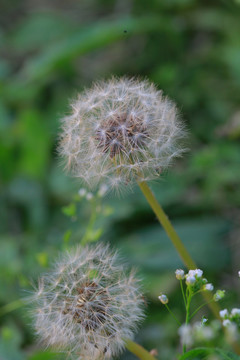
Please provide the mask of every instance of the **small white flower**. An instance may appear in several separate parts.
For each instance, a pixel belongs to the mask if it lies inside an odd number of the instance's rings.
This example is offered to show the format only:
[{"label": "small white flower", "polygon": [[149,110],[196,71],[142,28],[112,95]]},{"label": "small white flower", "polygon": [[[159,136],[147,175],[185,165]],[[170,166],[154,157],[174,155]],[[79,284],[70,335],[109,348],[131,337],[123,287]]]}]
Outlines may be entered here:
[{"label": "small white flower", "polygon": [[196,280],[195,276],[187,276],[186,279],[186,284],[189,285],[193,285],[196,281]]},{"label": "small white flower", "polygon": [[224,298],[225,294],[225,290],[217,290],[215,294],[214,295],[214,301],[216,301],[216,302]]},{"label": "small white flower", "polygon": [[238,308],[233,308],[231,311],[231,315],[234,316],[236,315],[240,316],[240,309]]},{"label": "small white flower", "polygon": [[78,192],[78,194],[82,197],[84,197],[86,195],[87,191],[85,188],[81,188]]},{"label": "small white flower", "polygon": [[221,318],[224,318],[229,315],[228,310],[226,309],[224,309],[220,311],[219,314]]},{"label": "small white flower", "polygon": [[185,275],[184,270],[180,269],[178,269],[175,271],[176,277],[178,280],[183,280]]},{"label": "small white flower", "polygon": [[204,285],[204,289],[208,291],[213,291],[214,287],[211,283],[206,284]]},{"label": "small white flower", "polygon": [[224,321],[223,319],[223,326],[226,327],[230,326],[232,324],[230,320],[229,319],[225,319]]},{"label": "small white flower", "polygon": [[197,278],[201,278],[203,274],[203,271],[200,269],[197,269],[193,270],[189,270],[188,274],[186,275],[188,276]]},{"label": "small white flower", "polygon": [[93,194],[89,192],[88,194],[87,192],[86,199],[90,201],[91,199],[92,201],[93,195]]},{"label": "small white flower", "polygon": [[98,192],[98,196],[103,197],[107,192],[109,188],[106,184],[101,184],[100,188]]},{"label": "small white flower", "polygon": [[163,295],[158,296],[158,298],[161,302],[161,303],[165,305],[166,304],[169,302],[168,298],[165,294],[161,294]]},{"label": "small white flower", "polygon": [[209,326],[207,326],[199,322],[198,322],[193,325],[193,336],[195,340],[200,341],[207,341],[213,338],[214,338],[214,330]]},{"label": "small white flower", "polygon": [[239,341],[239,331],[237,326],[236,323],[230,322],[232,323],[228,324],[226,328],[227,332],[227,337],[231,342],[235,342]]},{"label": "small white flower", "polygon": [[238,277],[240,277],[240,271],[238,271]]},{"label": "small white flower", "polygon": [[201,321],[201,323],[203,326],[206,322],[207,324],[208,319],[204,317],[203,317]]},{"label": "small white flower", "polygon": [[187,346],[191,346],[193,343],[193,336],[192,327],[189,325],[183,324],[178,330],[178,335],[179,333],[180,337],[181,344],[185,344]]}]

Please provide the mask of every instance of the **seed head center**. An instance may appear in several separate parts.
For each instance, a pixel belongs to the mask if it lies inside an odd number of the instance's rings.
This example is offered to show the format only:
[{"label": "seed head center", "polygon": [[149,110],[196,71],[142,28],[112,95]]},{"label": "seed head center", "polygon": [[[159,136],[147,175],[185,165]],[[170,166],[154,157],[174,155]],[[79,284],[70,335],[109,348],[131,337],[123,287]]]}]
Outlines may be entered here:
[{"label": "seed head center", "polygon": [[147,135],[146,127],[144,125],[142,120],[138,117],[131,114],[125,113],[120,113],[102,121],[96,132],[95,140],[97,141],[97,147],[105,153],[109,153],[112,159],[116,154],[129,154],[133,150],[143,147],[145,143]]},{"label": "seed head center", "polygon": [[67,300],[67,306],[65,307],[64,314],[71,314],[76,322],[80,323],[88,330],[94,330],[104,324],[106,316],[109,301],[109,297],[105,289],[101,287],[101,286],[94,282],[87,282],[87,283],[76,289],[77,295],[77,300],[75,304],[71,303]]}]

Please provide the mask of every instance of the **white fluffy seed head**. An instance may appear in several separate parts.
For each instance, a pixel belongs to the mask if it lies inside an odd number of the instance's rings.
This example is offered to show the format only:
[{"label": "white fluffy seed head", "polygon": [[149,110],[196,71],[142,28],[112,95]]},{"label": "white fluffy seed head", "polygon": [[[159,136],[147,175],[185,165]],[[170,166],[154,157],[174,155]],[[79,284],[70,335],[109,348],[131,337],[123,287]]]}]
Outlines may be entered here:
[{"label": "white fluffy seed head", "polygon": [[60,138],[59,153],[65,160],[66,167],[74,176],[82,178],[90,187],[94,187],[103,182],[111,188],[118,188],[123,185],[130,185],[137,181],[150,180],[156,178],[171,163],[172,159],[180,155],[183,151],[181,141],[185,134],[177,113],[176,106],[151,84],[147,80],[142,81],[124,78],[113,78],[108,81],[95,84],[92,88],[80,94],[77,100],[73,102],[71,114],[62,119],[62,131]]},{"label": "white fluffy seed head", "polygon": [[107,245],[99,245],[95,247],[80,247],[71,252],[63,254],[51,272],[43,277],[39,282],[39,287],[34,294],[33,299],[36,305],[33,313],[36,332],[39,337],[48,347],[52,347],[59,351],[64,352],[70,357],[75,359],[94,360],[108,359],[122,351],[124,347],[124,339],[131,339],[139,321],[143,318],[143,301],[139,289],[138,281],[133,272],[126,272],[116,253],[111,251]]}]

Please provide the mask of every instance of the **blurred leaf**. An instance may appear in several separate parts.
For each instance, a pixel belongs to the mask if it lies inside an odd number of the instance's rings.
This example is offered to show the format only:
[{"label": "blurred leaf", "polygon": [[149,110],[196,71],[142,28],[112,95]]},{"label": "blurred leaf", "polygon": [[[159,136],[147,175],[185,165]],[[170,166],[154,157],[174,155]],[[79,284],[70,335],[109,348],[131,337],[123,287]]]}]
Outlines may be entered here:
[{"label": "blurred leaf", "polygon": [[55,360],[62,359],[63,357],[63,355],[59,353],[55,353],[47,351],[43,351],[45,352],[39,352],[35,354],[28,357],[27,356],[27,360]]},{"label": "blurred leaf", "polygon": [[[14,80],[6,89],[5,94],[9,95],[15,99],[20,98],[24,95],[28,97],[34,95],[37,88],[43,83],[48,82],[48,75],[52,75],[57,68],[61,68],[68,62],[78,56],[103,47],[126,37],[124,30],[127,29],[129,35],[151,32],[154,30],[161,29],[161,26],[165,23],[164,18],[153,16],[147,16],[145,17],[116,19],[118,20],[100,22],[82,29],[58,43],[49,45],[43,53],[28,61],[19,75],[19,78]],[[29,82],[34,83],[34,88],[29,85]]]},{"label": "blurred leaf", "polygon": [[10,326],[5,326],[1,329],[0,342],[0,359],[3,360],[24,360],[25,357],[20,349],[20,343],[22,338],[20,332],[17,328],[17,327],[11,324]]},{"label": "blurred leaf", "polygon": [[190,351],[179,357],[179,360],[183,360],[187,359],[192,360],[209,359],[208,355],[214,354],[219,355],[221,360],[239,360],[240,358],[240,356],[237,355],[233,353],[227,352],[221,349],[215,348],[197,348]]},{"label": "blurred leaf", "polygon": [[47,267],[48,263],[48,254],[44,252],[42,252],[37,254],[36,253],[36,257],[39,264],[43,267]]},{"label": "blurred leaf", "polygon": [[[177,232],[188,250],[200,268],[214,271],[219,271],[227,266],[229,260],[229,252],[226,246],[222,240],[222,236],[229,227],[219,218],[212,219],[206,218],[201,220],[189,220],[174,222],[173,224]],[[181,261],[176,251],[171,242],[159,225],[154,226],[142,229],[141,232],[127,237],[120,245],[125,255],[130,258],[136,265],[149,271],[159,272],[165,270],[174,269],[183,266]]]},{"label": "blurred leaf", "polygon": [[67,216],[72,217],[76,216],[76,209],[77,211],[76,204],[74,203],[70,203],[70,204],[62,208],[62,212]]},{"label": "blurred leaf", "polygon": [[22,112],[19,120],[15,128],[16,134],[21,144],[20,153],[19,165],[20,171],[30,176],[36,177],[40,177],[44,176],[48,165],[50,141],[50,135],[47,128],[46,123],[38,111],[29,109]]},{"label": "blurred leaf", "polygon": [[24,18],[20,25],[16,26],[14,33],[11,34],[10,41],[11,45],[19,52],[24,52],[36,49],[38,50],[45,46],[52,43],[60,38],[64,37],[72,31],[74,26],[72,21],[71,23],[68,18],[56,13],[48,13],[46,12],[42,13],[36,12],[38,13],[33,13],[30,17]]},{"label": "blurred leaf", "polygon": [[70,238],[72,234],[72,231],[71,230],[67,230],[64,234],[63,239],[64,243],[67,244],[69,243]]}]

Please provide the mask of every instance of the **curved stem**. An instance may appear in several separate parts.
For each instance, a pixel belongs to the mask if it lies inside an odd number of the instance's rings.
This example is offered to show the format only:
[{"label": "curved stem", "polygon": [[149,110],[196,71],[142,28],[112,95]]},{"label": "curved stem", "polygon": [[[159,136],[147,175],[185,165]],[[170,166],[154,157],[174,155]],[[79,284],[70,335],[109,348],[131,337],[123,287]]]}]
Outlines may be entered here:
[{"label": "curved stem", "polygon": [[189,253],[182,242],[172,225],[169,219],[160,205],[157,201],[154,195],[151,190],[148,186],[146,182],[139,182],[138,184],[140,188],[147,200],[154,212],[165,231],[175,247],[184,264],[185,264],[188,269],[194,269],[197,267],[194,261],[191,257]]},{"label": "curved stem", "polygon": [[[137,182],[140,188],[147,200],[162,226],[175,247],[184,264],[186,265],[188,269],[196,269],[197,266],[182,242],[172,225],[168,217],[156,199],[153,193],[145,181],[141,182]],[[216,317],[219,318],[219,313],[220,307],[215,303],[209,303],[209,307],[213,312]],[[203,296],[208,302],[210,299],[208,294],[204,293]]]},{"label": "curved stem", "polygon": [[153,356],[145,349],[140,345],[131,340],[127,339],[126,341],[125,339],[125,345],[128,350],[140,359],[143,360],[155,360],[157,359]]},{"label": "curved stem", "polygon": [[176,318],[176,317],[173,312],[172,312],[167,304],[164,304],[167,309],[171,315],[175,320],[180,327],[181,325],[180,321]]},{"label": "curved stem", "polygon": [[215,301],[213,299],[208,302],[206,302],[199,306],[190,316],[190,321],[200,309],[206,305],[210,304],[208,303]]}]

